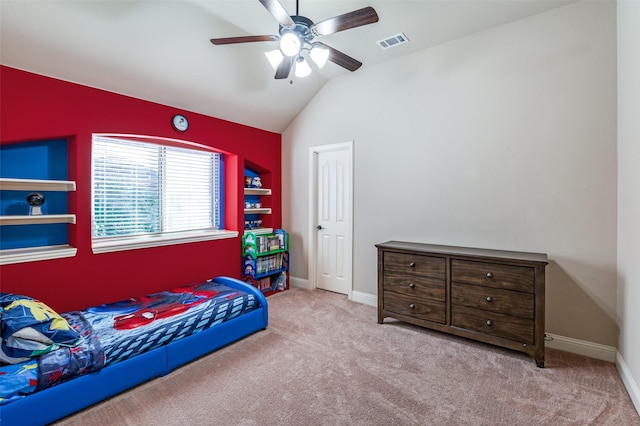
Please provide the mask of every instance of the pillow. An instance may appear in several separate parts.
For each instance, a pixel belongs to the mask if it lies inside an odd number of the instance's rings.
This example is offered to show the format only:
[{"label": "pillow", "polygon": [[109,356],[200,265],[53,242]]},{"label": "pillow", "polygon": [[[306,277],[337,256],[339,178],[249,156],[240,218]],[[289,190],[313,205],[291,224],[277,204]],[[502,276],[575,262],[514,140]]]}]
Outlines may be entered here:
[{"label": "pillow", "polygon": [[43,303],[31,298],[12,294],[0,293],[0,317],[1,321],[0,356],[1,361],[12,364],[25,361],[31,358],[51,351],[61,346],[73,347],[80,343],[83,337],[71,328],[68,322],[52,309]]}]

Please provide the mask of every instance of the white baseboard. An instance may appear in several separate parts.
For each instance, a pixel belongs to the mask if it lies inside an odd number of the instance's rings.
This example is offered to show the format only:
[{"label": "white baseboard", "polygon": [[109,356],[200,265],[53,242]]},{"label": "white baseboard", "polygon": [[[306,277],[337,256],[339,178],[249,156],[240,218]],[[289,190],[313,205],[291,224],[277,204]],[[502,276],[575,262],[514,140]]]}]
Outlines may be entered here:
[{"label": "white baseboard", "polygon": [[615,347],[609,346],[563,336],[555,335],[550,333],[546,333],[547,338],[550,339],[545,342],[545,347],[585,356],[606,361],[612,363],[616,363],[616,353],[617,351]]},{"label": "white baseboard", "polygon": [[309,280],[297,277],[290,276],[289,279],[289,283],[291,287],[295,287],[305,289],[311,289]]},{"label": "white baseboard", "polygon": [[[374,295],[362,292],[356,291],[352,291],[351,300],[361,303],[373,306],[377,306],[377,297]],[[311,290],[311,284],[309,280],[297,277],[289,276],[289,283],[292,288],[293,287]]]},{"label": "white baseboard", "polygon": [[377,307],[377,296],[370,294],[362,292],[357,291],[353,291],[352,294],[352,299],[353,301],[372,306]]},{"label": "white baseboard", "polygon": [[627,391],[639,415],[640,415],[640,388],[637,383],[633,377],[624,360],[618,351],[616,354],[616,366]]}]

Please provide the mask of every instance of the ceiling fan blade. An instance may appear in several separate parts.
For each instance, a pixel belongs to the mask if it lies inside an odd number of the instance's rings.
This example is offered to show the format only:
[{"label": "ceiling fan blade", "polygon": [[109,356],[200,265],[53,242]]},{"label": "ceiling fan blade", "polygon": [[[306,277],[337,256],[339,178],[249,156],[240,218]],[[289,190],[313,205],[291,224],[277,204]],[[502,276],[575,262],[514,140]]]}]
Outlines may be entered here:
[{"label": "ceiling fan blade", "polygon": [[369,24],[378,22],[379,18],[373,7],[365,7],[351,12],[328,19],[312,25],[311,30],[316,36],[320,36],[332,34],[341,31]]},{"label": "ceiling fan blade", "polygon": [[275,75],[275,79],[284,79],[288,78],[292,68],[295,57],[285,56],[282,60],[277,69]]},{"label": "ceiling fan blade", "polygon": [[215,45],[221,45],[232,44],[253,42],[274,41],[278,41],[281,37],[274,35],[261,35],[257,36],[241,36],[237,37],[217,38],[210,39],[211,43]]},{"label": "ceiling fan blade", "polygon": [[278,0],[259,0],[260,2],[278,22],[281,26],[288,28],[293,28],[295,25],[295,23],[289,15],[289,14],[286,10],[281,4]]},{"label": "ceiling fan blade", "polygon": [[329,55],[328,60],[333,62],[352,72],[357,70],[362,64],[361,62],[349,56],[344,53],[323,43],[317,42],[313,45],[317,45],[329,50]]}]

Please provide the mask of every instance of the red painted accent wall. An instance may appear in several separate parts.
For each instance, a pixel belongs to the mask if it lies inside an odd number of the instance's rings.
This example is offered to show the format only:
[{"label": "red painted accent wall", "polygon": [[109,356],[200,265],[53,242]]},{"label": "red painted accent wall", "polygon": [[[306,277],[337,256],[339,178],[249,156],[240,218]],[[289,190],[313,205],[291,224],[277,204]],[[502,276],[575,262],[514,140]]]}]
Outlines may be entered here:
[{"label": "red painted accent wall", "polygon": [[[119,300],[223,275],[240,278],[241,264],[241,237],[229,239],[93,255],[91,248],[91,139],[93,133],[114,133],[147,135],[187,140],[216,148],[226,153],[226,227],[242,234],[244,220],[242,211],[244,165],[252,164],[268,174],[269,186],[273,191],[270,202],[273,214],[264,223],[276,228],[281,226],[281,135],[204,115],[27,72],[0,65],[0,144],[67,137],[69,149],[69,179],[76,181],[77,191],[69,193],[69,211],[76,214],[76,225],[69,225],[69,243],[78,249],[77,256],[70,258],[0,266],[0,291],[18,293],[36,298],[61,312]],[[180,112],[189,119],[190,128],[181,134],[172,128],[171,118]]]}]

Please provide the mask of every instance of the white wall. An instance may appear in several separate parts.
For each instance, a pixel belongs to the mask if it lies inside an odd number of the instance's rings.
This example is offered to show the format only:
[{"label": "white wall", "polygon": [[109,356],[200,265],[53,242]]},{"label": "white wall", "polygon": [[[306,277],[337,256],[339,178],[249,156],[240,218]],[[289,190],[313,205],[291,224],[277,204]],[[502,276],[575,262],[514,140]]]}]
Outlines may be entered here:
[{"label": "white wall", "polygon": [[476,34],[330,81],[283,134],[283,222],[291,234],[291,276],[308,279],[308,229],[308,147],[354,140],[354,290],[376,295],[376,244],[390,239],[548,253],[551,262],[547,270],[547,332],[610,346],[617,346],[616,295],[616,13],[613,2],[579,2]]},{"label": "white wall", "polygon": [[619,351],[623,369],[622,373],[637,409],[640,413],[640,332],[638,327],[640,322],[640,140],[640,1],[619,1],[617,13],[618,23],[618,319],[620,328]]}]

